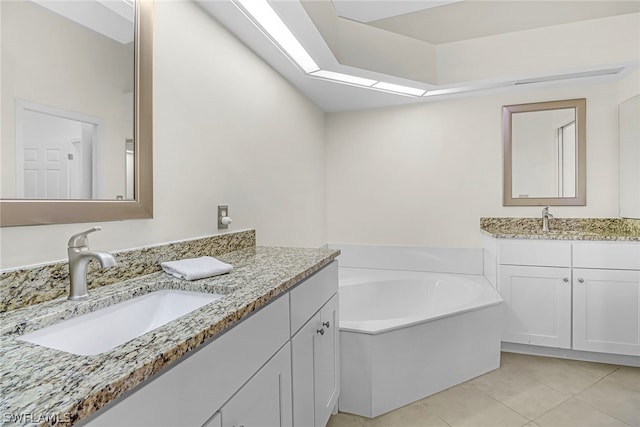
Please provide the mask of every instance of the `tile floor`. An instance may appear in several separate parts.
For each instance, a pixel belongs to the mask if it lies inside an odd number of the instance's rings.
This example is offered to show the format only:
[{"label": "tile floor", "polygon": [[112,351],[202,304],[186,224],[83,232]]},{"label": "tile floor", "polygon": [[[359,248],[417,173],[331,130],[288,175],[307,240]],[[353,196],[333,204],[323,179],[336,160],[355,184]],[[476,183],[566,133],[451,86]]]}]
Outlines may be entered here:
[{"label": "tile floor", "polygon": [[484,427],[516,426],[539,427],[640,426],[640,368],[635,368],[604,364],[508,353],[502,353],[501,367],[489,373],[373,419],[340,413],[330,419],[327,427],[438,427],[455,426]]}]

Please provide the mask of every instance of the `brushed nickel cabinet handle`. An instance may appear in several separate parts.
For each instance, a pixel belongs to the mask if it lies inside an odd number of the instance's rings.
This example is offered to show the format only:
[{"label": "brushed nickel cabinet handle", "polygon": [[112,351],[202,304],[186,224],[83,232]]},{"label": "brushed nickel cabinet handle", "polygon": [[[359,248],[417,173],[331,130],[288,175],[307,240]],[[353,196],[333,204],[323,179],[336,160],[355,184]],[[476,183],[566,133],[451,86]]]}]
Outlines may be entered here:
[{"label": "brushed nickel cabinet handle", "polygon": [[580,283],[584,283],[584,279],[583,278],[579,278],[578,281]]},{"label": "brushed nickel cabinet handle", "polygon": [[323,322],[322,325],[327,328],[330,328],[330,323],[328,320],[327,322]]},{"label": "brushed nickel cabinet handle", "polygon": [[567,278],[563,278],[563,282],[567,283],[568,281],[569,283],[569,279]]},{"label": "brushed nickel cabinet handle", "polygon": [[324,329],[318,329],[316,332],[321,335],[324,335]]}]

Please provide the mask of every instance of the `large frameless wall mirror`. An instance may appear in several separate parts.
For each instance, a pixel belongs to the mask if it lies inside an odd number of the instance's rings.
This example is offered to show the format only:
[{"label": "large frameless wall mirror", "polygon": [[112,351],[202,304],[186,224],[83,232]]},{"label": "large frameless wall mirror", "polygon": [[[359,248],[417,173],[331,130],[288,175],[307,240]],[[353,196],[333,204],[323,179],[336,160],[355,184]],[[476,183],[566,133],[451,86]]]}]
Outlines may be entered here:
[{"label": "large frameless wall mirror", "polygon": [[580,99],[503,106],[504,181],[503,206],[520,206],[565,205],[582,206],[586,205],[586,99]]},{"label": "large frameless wall mirror", "polygon": [[1,37],[1,103],[2,123],[0,146],[1,157],[0,220],[2,226],[89,222],[153,217],[152,139],[153,0],[17,0],[0,3]]}]

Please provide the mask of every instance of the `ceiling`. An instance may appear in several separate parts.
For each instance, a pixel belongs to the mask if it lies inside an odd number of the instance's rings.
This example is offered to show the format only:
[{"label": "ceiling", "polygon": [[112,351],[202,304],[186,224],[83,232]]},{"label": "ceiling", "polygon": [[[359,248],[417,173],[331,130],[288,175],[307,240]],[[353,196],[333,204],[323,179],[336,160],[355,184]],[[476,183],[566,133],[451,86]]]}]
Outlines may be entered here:
[{"label": "ceiling", "polygon": [[338,16],[367,24],[385,30],[434,44],[446,43],[549,26],[631,13],[640,12],[640,1],[617,1],[613,0],[597,1],[558,1],[530,0],[508,1],[465,0],[445,1],[423,1],[331,0]]},{"label": "ceiling", "polygon": [[443,0],[421,1],[402,1],[404,0],[388,1],[354,0],[333,0],[332,3],[337,15],[341,17],[364,23],[368,23],[374,21],[429,9],[448,4],[458,2],[463,0]]},{"label": "ceiling", "polygon": [[33,2],[53,12],[116,41],[123,44],[127,44],[133,42],[134,36],[134,0],[85,0],[81,1],[75,0],[30,0]]},{"label": "ceiling", "polygon": [[[425,90],[430,96],[411,97],[323,80],[304,73],[265,36],[231,0],[196,0],[203,8],[324,111],[344,111],[433,101],[445,98],[508,90],[526,90],[521,83],[539,86],[557,84],[553,80],[560,80],[562,85],[619,79],[640,63],[640,0],[628,1],[569,0],[565,1],[535,0],[410,0],[268,0],[271,6],[322,69]],[[598,47],[589,37],[605,24],[622,15],[632,16],[624,22],[631,30],[612,37],[601,37],[603,46]],[[526,50],[516,46],[511,54],[512,60],[502,54],[500,44],[510,39],[527,41]],[[576,29],[581,36],[561,43],[546,39],[548,34],[562,34],[564,28]],[[606,43],[630,45],[623,54],[608,54]],[[472,58],[476,51],[473,46],[490,47],[495,43],[496,49],[485,51],[482,58]],[[581,55],[559,55],[552,51],[557,43],[559,49],[571,49]],[[600,70],[608,70],[606,76],[597,76]],[[494,70],[482,71],[494,62]],[[539,41],[547,45],[531,46]],[[485,58],[495,52],[497,58]]]}]

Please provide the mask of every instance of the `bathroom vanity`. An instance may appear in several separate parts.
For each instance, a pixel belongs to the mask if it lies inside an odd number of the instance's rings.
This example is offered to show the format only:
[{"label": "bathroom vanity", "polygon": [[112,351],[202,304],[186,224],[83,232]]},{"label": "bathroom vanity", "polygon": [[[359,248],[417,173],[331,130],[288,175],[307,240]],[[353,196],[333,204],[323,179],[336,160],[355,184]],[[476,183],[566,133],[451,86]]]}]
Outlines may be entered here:
[{"label": "bathroom vanity", "polygon": [[640,237],[632,230],[611,230],[606,227],[576,227],[543,233],[534,228],[505,226],[504,220],[500,225],[487,223],[484,227],[485,275],[501,294],[505,302],[503,322],[503,349],[636,365],[640,365],[640,264]]},{"label": "bathroom vanity", "polygon": [[31,420],[54,424],[111,425],[232,426],[261,424],[291,426],[324,426],[335,407],[339,393],[338,286],[336,250],[317,249],[248,247],[220,257],[235,266],[232,273],[192,282],[184,282],[159,271],[93,290],[89,298],[104,304],[126,290],[139,294],[159,289],[197,290],[222,294],[222,298],[116,348],[94,356],[80,356],[20,341],[16,338],[50,318],[57,318],[74,303],[59,299],[3,313],[0,355],[4,391],[0,411],[18,425]]},{"label": "bathroom vanity", "polygon": [[[100,412],[85,425],[92,426],[108,426],[128,424],[132,425],[174,426],[178,425],[211,427],[249,425],[290,426],[325,426],[336,403],[339,391],[339,363],[337,323],[337,263],[333,262],[266,306],[220,337],[207,344],[193,355],[181,360]],[[295,394],[295,406],[292,398]]]}]

